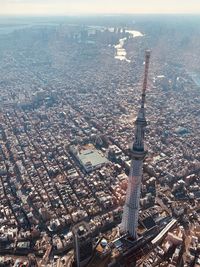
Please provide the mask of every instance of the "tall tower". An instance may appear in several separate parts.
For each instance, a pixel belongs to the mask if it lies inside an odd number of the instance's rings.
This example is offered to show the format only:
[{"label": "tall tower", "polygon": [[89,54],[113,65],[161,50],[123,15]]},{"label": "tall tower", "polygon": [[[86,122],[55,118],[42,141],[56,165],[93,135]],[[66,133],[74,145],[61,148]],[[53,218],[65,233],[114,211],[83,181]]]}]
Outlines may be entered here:
[{"label": "tall tower", "polygon": [[147,124],[145,116],[145,102],[147,83],[149,64],[150,56],[150,52],[151,51],[147,50],[145,56],[145,70],[141,100],[141,106],[137,118],[135,122],[135,137],[133,145],[131,149],[131,164],[127,191],[126,195],[126,199],[124,207],[122,221],[121,226],[121,230],[124,232],[128,232],[135,240],[137,237],[137,230],[138,222],[139,206],[141,186],[141,182],[143,171],[143,161],[146,154],[144,147],[144,134],[145,128]]}]

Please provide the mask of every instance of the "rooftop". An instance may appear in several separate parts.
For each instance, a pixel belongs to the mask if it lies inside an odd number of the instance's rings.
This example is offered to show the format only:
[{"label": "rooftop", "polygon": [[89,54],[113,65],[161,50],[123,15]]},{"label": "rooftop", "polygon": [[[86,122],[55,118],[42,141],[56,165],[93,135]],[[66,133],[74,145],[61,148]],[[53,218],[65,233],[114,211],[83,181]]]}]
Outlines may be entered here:
[{"label": "rooftop", "polygon": [[87,171],[95,169],[99,167],[108,162],[108,159],[104,156],[102,152],[98,150],[93,147],[92,147],[88,149],[84,149],[80,150],[77,156],[79,160],[82,164],[86,170]]}]

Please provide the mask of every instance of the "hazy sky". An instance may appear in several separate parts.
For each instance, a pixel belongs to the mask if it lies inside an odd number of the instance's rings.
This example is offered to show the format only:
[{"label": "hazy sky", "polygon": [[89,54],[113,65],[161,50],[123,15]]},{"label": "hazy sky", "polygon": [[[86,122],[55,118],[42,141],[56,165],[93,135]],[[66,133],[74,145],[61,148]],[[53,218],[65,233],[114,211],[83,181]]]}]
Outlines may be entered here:
[{"label": "hazy sky", "polygon": [[181,13],[200,13],[200,0],[0,0],[0,14],[7,14],[42,15],[55,14],[53,15],[78,14],[84,14],[109,13],[107,14],[116,13]]}]

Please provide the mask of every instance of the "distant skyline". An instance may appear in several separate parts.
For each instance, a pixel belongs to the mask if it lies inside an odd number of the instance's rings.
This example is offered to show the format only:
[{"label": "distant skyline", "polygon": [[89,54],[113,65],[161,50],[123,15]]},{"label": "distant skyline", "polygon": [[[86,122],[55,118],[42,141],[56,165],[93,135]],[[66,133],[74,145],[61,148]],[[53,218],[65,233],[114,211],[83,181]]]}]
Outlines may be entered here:
[{"label": "distant skyline", "polygon": [[175,14],[179,13],[190,14],[200,14],[200,0],[138,0],[82,0],[0,0],[0,15],[62,15],[85,14],[147,14]]}]

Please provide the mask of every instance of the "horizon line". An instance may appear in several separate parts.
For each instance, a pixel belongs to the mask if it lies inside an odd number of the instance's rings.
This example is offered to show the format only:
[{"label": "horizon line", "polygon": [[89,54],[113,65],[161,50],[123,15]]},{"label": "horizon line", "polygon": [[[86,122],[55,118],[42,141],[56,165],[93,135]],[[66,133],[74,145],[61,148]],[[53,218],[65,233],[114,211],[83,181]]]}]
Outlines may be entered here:
[{"label": "horizon line", "polygon": [[77,13],[71,13],[65,14],[59,13],[55,14],[51,13],[47,14],[36,14],[38,13],[32,14],[33,13],[27,14],[22,13],[16,14],[1,14],[0,12],[0,17],[10,16],[11,17],[21,16],[28,17],[45,17],[50,16],[54,17],[57,16],[61,17],[68,16],[72,17],[75,16],[84,16],[82,17],[89,16],[112,16],[137,15],[135,16],[140,15],[138,16],[145,15],[187,15],[200,16],[200,12],[198,10],[198,14],[197,12],[185,13],[176,13],[174,12],[170,13],[166,13],[162,12],[158,13],[145,12],[141,13]]}]

